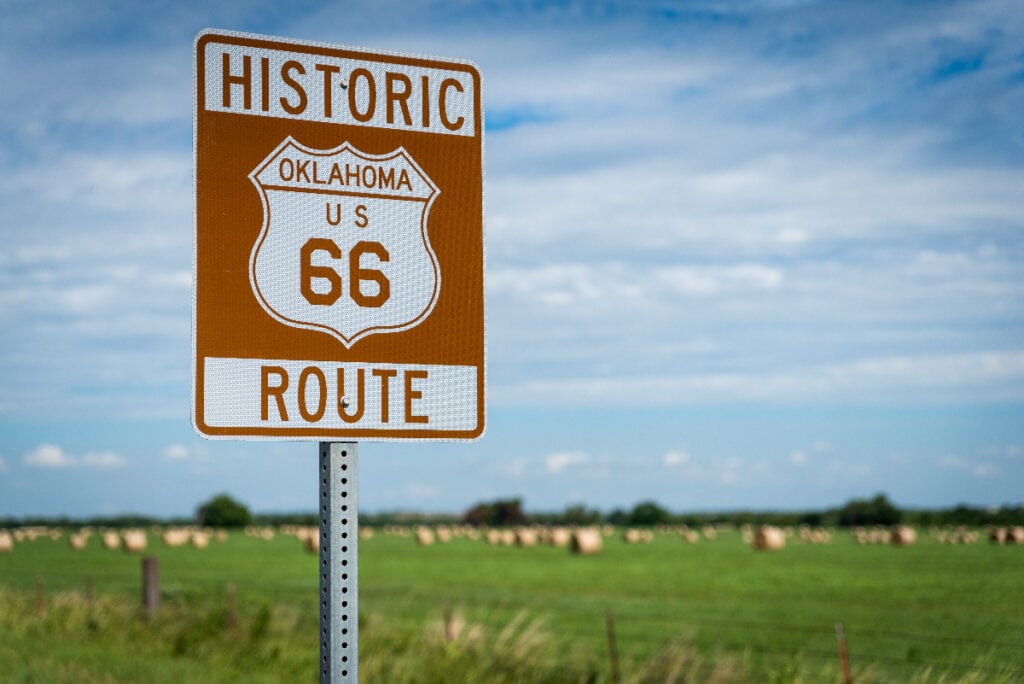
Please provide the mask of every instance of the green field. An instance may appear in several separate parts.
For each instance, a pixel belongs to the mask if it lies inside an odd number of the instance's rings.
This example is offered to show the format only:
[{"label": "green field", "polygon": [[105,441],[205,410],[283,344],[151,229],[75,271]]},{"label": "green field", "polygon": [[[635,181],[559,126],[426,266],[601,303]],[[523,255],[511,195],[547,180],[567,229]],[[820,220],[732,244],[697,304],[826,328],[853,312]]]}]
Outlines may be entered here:
[{"label": "green field", "polygon": [[[859,546],[842,531],[827,545],[791,540],[781,552],[755,552],[733,531],[690,545],[671,533],[659,533],[652,543],[626,545],[618,535],[607,538],[601,554],[582,558],[557,547],[505,547],[464,539],[423,547],[408,538],[378,534],[360,545],[360,671],[363,681],[612,681],[606,617],[612,615],[622,681],[842,681],[834,625],[842,622],[856,682],[1024,682],[1024,546],[945,545],[924,535],[913,547]],[[65,540],[41,539],[16,545],[13,553],[0,554],[0,681],[316,681],[318,562],[295,538],[278,534],[271,542],[238,533],[205,549],[165,547],[151,534],[148,554],[159,559],[162,608],[150,621],[141,616],[140,556],[103,549],[95,536],[84,551],[72,551]],[[229,600],[228,584],[234,585],[234,609]]]}]

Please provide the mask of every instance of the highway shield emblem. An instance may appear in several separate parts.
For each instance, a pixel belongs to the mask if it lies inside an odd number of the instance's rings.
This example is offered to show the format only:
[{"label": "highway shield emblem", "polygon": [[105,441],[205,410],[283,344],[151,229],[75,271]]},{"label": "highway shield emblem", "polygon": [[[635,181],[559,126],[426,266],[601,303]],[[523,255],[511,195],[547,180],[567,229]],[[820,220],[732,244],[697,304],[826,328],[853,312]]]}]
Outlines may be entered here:
[{"label": "highway shield emblem", "polygon": [[347,142],[329,151],[306,148],[289,136],[249,174],[260,194],[263,207],[263,226],[251,252],[249,274],[253,293],[266,312],[284,325],[329,333],[348,348],[368,335],[408,330],[425,321],[438,299],[441,281],[440,265],[429,241],[427,225],[430,208],[440,190],[402,147],[382,156],[362,153]]}]

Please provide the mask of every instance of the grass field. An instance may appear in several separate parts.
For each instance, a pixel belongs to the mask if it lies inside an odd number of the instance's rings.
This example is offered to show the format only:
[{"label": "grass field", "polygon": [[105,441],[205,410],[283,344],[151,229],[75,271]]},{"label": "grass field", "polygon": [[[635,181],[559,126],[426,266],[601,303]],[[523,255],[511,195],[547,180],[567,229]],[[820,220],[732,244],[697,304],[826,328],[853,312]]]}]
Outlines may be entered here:
[{"label": "grass field", "polygon": [[[791,541],[779,552],[756,553],[731,531],[712,540],[689,545],[673,534],[658,534],[651,544],[626,545],[618,535],[606,539],[602,554],[580,558],[559,547],[504,547],[466,539],[421,548],[412,539],[379,535],[360,544],[360,670],[362,681],[612,681],[606,618],[612,615],[622,681],[842,681],[834,625],[843,623],[856,682],[1024,682],[1024,546],[942,545],[925,535],[912,547],[858,546],[843,532],[826,545]],[[152,534],[148,553],[159,559],[162,609],[149,622],[141,618],[140,556],[104,550],[95,536],[84,551],[71,551],[65,539],[24,542],[0,557],[0,681],[314,681],[317,655],[317,561],[295,538],[279,535],[270,542],[238,533],[206,549],[164,547]],[[228,602],[228,583],[235,587],[235,609]]]}]

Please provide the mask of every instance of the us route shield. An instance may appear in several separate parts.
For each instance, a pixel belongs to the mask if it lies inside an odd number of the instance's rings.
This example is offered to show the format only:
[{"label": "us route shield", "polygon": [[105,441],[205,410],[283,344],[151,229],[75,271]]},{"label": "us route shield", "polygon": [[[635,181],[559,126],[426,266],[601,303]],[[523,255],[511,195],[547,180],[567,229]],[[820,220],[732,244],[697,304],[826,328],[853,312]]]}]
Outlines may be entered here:
[{"label": "us route shield", "polygon": [[313,150],[288,137],[250,174],[261,195],[264,213],[263,228],[252,250],[250,276],[253,291],[266,312],[285,325],[325,332],[349,348],[368,335],[408,330],[427,318],[438,298],[441,280],[438,262],[429,240],[428,223],[430,208],[439,190],[403,148],[381,156],[362,153],[347,142],[331,150]]}]

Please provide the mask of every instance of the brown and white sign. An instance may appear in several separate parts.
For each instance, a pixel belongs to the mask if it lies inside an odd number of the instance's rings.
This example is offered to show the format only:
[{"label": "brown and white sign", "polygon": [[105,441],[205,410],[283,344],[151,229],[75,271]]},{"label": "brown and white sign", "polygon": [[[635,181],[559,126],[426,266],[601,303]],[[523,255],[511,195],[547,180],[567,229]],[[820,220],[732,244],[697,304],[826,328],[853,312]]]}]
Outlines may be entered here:
[{"label": "brown and white sign", "polygon": [[343,440],[400,439],[474,439],[484,432],[485,357],[481,86],[478,69],[466,62],[376,52],[221,31],[203,31],[195,40],[195,183],[193,423],[200,434],[213,438]]}]

